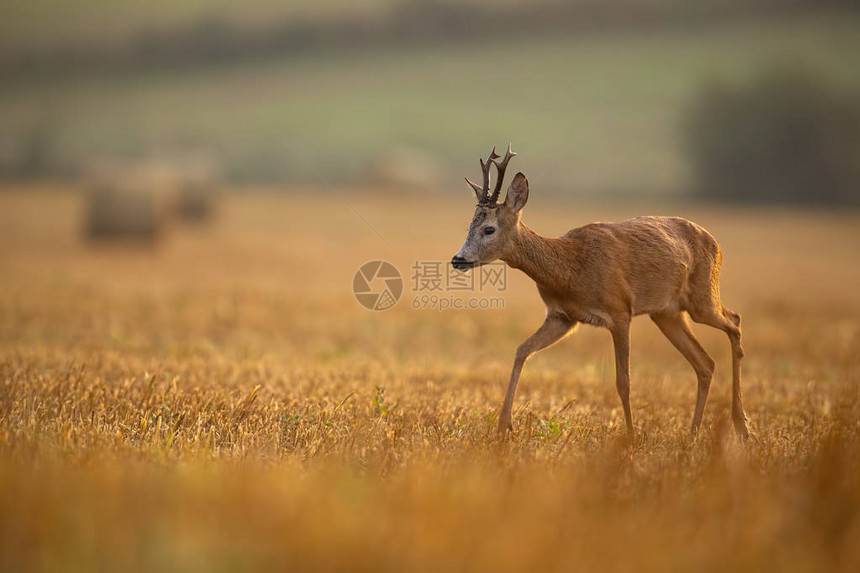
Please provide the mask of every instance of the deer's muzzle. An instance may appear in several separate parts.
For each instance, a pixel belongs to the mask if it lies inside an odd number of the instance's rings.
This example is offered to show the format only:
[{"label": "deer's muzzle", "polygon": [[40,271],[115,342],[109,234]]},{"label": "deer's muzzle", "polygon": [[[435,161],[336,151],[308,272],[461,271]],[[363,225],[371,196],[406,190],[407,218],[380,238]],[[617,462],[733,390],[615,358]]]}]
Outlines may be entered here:
[{"label": "deer's muzzle", "polygon": [[452,259],[451,263],[454,268],[458,270],[467,270],[472,268],[475,266],[475,262],[469,261],[463,257],[455,255]]}]

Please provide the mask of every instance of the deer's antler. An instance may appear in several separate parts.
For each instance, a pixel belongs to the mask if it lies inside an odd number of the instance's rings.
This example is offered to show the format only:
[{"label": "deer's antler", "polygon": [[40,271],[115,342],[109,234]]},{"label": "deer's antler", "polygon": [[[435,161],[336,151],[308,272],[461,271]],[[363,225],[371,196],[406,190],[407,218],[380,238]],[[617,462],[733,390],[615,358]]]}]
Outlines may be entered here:
[{"label": "deer's antler", "polygon": [[489,201],[490,165],[495,164],[495,159],[499,158],[494,147],[486,161],[482,158],[479,160],[483,176],[483,185],[480,186],[466,178],[466,182],[474,189],[476,193],[480,193],[479,203],[485,203]]},{"label": "deer's antler", "polygon": [[490,159],[497,166],[497,178],[495,187],[493,192],[489,199],[489,203],[495,203],[497,200],[502,186],[506,168],[511,158],[518,154],[512,152],[510,142],[505,155],[500,163]]},{"label": "deer's antler", "polygon": [[[475,192],[480,194],[479,204],[496,203],[502,185],[505,171],[508,163],[512,157],[516,155],[511,149],[510,143],[505,155],[500,163],[495,160],[500,158],[494,147],[486,160],[482,158],[479,160],[483,176],[483,185],[481,186],[466,178],[466,182],[473,188]],[[489,189],[490,183],[490,165],[495,165],[497,169],[497,176],[496,185],[494,190],[491,195]]]}]

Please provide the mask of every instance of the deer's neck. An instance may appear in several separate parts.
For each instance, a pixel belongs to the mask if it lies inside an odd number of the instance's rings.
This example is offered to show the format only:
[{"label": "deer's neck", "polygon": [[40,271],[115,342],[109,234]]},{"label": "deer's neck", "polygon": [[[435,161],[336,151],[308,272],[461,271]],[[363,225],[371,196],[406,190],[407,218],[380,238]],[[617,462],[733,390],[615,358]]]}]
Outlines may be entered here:
[{"label": "deer's neck", "polygon": [[564,284],[570,267],[565,263],[568,256],[558,240],[545,238],[522,224],[514,239],[512,252],[502,258],[511,267],[521,270],[538,284],[552,289],[557,285]]}]

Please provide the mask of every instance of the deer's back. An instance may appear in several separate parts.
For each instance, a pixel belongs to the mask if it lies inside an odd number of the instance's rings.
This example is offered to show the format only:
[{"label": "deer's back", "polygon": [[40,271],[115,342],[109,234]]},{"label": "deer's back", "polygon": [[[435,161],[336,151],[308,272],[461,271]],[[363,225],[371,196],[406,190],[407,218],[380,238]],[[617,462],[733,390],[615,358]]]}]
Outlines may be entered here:
[{"label": "deer's back", "polygon": [[707,281],[719,271],[720,251],[716,240],[703,228],[683,218],[646,216],[618,222],[594,223],[572,230],[560,238],[570,251],[572,273],[568,287],[569,304],[576,305],[585,316],[594,311],[598,318],[615,312],[636,314],[651,313],[671,308],[683,309],[689,296],[691,282]]}]

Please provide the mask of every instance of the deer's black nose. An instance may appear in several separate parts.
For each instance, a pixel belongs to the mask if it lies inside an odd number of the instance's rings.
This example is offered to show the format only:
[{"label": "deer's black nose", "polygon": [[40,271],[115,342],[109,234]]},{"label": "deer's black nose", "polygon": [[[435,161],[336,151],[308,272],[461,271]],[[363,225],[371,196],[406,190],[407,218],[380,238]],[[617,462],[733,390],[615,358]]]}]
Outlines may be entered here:
[{"label": "deer's black nose", "polygon": [[455,255],[452,259],[451,263],[454,268],[460,270],[465,270],[473,267],[474,263],[469,261],[463,257]]}]

